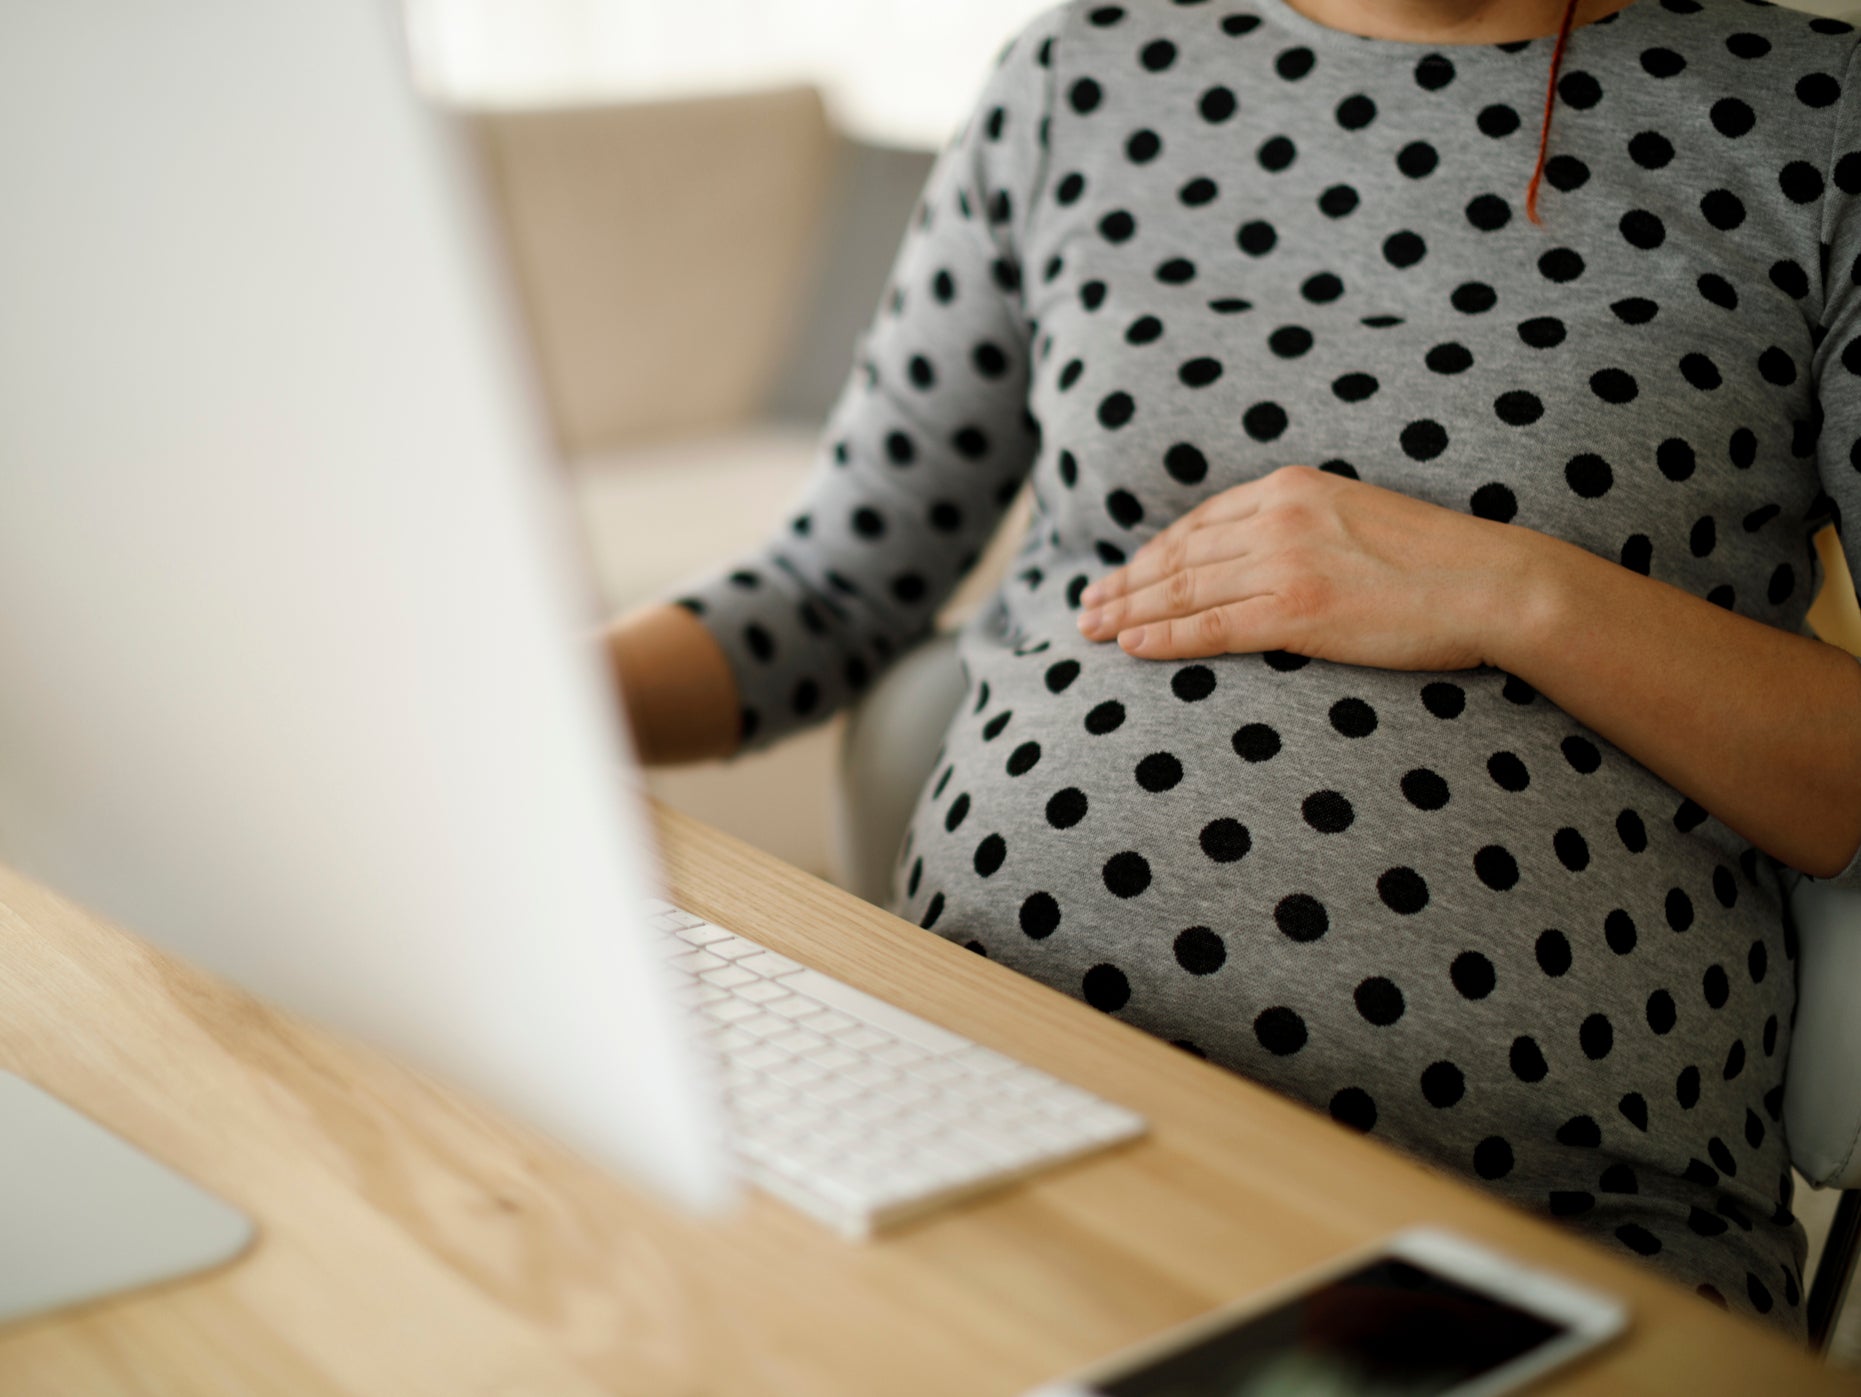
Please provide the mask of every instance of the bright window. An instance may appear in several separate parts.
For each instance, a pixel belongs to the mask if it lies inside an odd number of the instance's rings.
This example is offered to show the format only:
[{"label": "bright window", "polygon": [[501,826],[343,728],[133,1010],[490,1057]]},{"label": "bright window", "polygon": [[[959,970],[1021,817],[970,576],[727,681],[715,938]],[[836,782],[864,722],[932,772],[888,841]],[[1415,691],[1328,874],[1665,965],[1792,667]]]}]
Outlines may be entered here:
[{"label": "bright window", "polygon": [[866,141],[931,149],[941,146],[973,104],[997,51],[1026,21],[1056,0],[406,0],[415,63],[424,87],[443,100],[474,106],[529,106],[604,100],[650,100],[805,83],[820,86],[837,125]]}]

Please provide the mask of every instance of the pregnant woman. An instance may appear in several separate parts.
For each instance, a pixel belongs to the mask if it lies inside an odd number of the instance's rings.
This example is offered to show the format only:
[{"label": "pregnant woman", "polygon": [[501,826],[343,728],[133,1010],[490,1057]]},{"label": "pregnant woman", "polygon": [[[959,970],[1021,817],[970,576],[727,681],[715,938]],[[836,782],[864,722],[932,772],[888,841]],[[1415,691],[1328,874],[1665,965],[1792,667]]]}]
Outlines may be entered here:
[{"label": "pregnant woman", "polygon": [[1821,576],[1809,536],[1833,519],[1861,575],[1861,78],[1851,26],[1748,0],[1073,0],[1036,17],[1001,55],[967,124],[940,155],[825,435],[811,487],[761,551],[614,627],[612,646],[646,758],[684,761],[767,744],[852,700],[929,626],[1025,480],[1034,518],[1013,573],[959,640],[969,687],[900,853],[893,908],[914,922],[1662,1268],[1713,1301],[1801,1333],[1805,1232],[1793,1216],[1780,1104],[1795,989],[1779,867],[1861,888],[1861,665],[1800,630]]}]

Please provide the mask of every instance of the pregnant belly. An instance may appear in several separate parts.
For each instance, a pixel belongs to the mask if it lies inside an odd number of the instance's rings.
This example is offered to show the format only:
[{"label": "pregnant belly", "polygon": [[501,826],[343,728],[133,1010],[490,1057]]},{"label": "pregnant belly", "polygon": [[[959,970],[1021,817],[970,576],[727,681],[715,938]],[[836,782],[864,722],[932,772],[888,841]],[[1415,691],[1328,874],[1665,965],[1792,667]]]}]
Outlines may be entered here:
[{"label": "pregnant belly", "polygon": [[1253,654],[1194,664],[1152,664],[1084,643],[1015,649],[976,631],[963,639],[971,684],[906,836],[894,899],[899,914],[1155,1034],[1460,1169],[1496,1181],[1517,1171],[1594,1172],[1592,1150],[1679,1176],[1694,1159],[1775,1180],[1782,1158],[1770,1114],[1781,1078],[1791,991],[1774,868],[1650,772],[1503,671],[1412,674]]}]

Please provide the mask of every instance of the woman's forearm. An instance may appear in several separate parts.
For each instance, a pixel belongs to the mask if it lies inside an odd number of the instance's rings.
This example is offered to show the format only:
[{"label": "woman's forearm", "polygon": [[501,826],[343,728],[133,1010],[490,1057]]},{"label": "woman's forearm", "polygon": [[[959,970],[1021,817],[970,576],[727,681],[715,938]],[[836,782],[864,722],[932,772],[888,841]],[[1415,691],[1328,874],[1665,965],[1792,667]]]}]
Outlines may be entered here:
[{"label": "woman's forearm", "polygon": [[1527,532],[1533,542],[1521,562],[1533,570],[1535,603],[1522,615],[1495,618],[1489,662],[1523,679],[1761,849],[1789,866],[1818,878],[1840,873],[1861,843],[1861,663],[1835,646],[1737,615],[1681,589],[1629,570],[1558,538]]},{"label": "woman's forearm", "polygon": [[738,745],[740,700],[728,660],[704,624],[682,607],[657,603],[634,610],[613,623],[606,632],[607,649],[641,761],[651,766],[729,757]]}]

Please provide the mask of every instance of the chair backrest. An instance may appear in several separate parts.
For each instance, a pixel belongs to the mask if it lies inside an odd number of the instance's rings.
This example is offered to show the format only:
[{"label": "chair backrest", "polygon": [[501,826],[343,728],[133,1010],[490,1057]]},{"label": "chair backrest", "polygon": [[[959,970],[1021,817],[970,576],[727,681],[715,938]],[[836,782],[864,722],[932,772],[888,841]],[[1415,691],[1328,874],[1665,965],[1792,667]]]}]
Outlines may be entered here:
[{"label": "chair backrest", "polygon": [[668,101],[480,112],[472,124],[496,194],[508,252],[537,349],[560,446],[571,456],[641,441],[725,428],[750,420],[765,406],[810,293],[811,271],[843,142],[834,133],[818,90],[799,88]]}]

